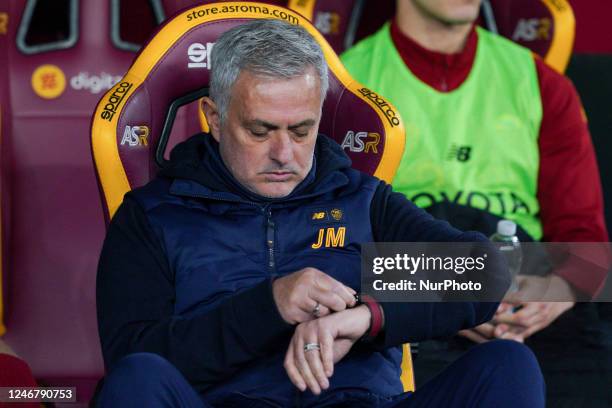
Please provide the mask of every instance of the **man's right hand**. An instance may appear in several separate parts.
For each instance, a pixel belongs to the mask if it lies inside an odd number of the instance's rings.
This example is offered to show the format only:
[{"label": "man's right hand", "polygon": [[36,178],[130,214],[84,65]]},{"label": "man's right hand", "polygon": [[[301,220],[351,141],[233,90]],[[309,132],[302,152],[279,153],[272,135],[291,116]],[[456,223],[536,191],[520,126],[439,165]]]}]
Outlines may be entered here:
[{"label": "man's right hand", "polygon": [[[327,315],[333,311],[341,311],[354,306],[356,301],[354,296],[356,292],[318,269],[308,267],[273,281],[273,294],[276,305],[283,319],[290,324],[297,324]],[[314,311],[319,304],[318,314]]]}]

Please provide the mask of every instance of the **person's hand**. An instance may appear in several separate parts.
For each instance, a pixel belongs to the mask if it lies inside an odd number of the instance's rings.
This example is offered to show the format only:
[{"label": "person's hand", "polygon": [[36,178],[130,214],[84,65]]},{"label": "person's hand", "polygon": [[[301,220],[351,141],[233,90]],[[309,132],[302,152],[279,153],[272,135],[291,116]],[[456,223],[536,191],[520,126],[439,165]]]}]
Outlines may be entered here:
[{"label": "person's hand", "polygon": [[[575,296],[569,284],[559,276],[551,275],[545,277],[529,276],[518,276],[517,281],[519,285],[519,290],[508,295],[500,305],[492,321],[468,330],[459,331],[459,334],[475,342],[480,343],[496,338],[509,339],[522,342],[530,336],[547,327],[561,315],[575,304]],[[523,299],[553,299],[559,301],[539,302],[527,302]]]},{"label": "person's hand", "polygon": [[507,294],[503,300],[504,302],[513,304],[517,306],[523,303],[532,302],[576,302],[576,295],[567,281],[557,275],[551,274],[546,276],[517,276],[516,281],[518,285],[518,290]]},{"label": "person's hand", "polygon": [[504,338],[523,342],[527,338],[537,332],[547,327],[562,314],[573,306],[576,302],[528,302],[520,305],[521,309],[514,313],[507,313],[496,316],[496,320],[497,324],[495,332],[496,337]]},{"label": "person's hand", "polygon": [[525,327],[505,324],[497,325],[497,318],[502,315],[511,314],[514,306],[508,303],[501,303],[496,312],[494,318],[490,321],[470,329],[461,330],[458,334],[471,340],[476,343],[483,343],[496,338],[509,339],[524,343],[524,338],[520,335],[525,329]]},{"label": "person's hand", "polygon": [[356,305],[355,291],[316,268],[305,268],[291,274],[275,280],[273,284],[273,294],[276,305],[282,318],[290,324],[300,323],[328,315],[332,311],[341,311]]},{"label": "person's hand", "polygon": [[[299,324],[296,329],[287,351],[284,363],[285,370],[293,384],[302,391],[308,389],[317,395],[329,387],[329,378],[333,375],[334,365],[346,355],[356,341],[364,335],[370,326],[370,311],[366,305],[361,306],[307,322]],[[312,345],[311,349],[305,351],[305,345]]]},{"label": "person's hand", "polygon": [[[576,298],[571,286],[561,277],[553,274],[544,277],[530,276],[520,276],[516,278],[520,289],[516,292],[508,294],[504,300],[506,310],[497,312],[494,319],[497,326],[494,334],[498,337],[522,341],[537,332],[547,327],[566,311],[574,306]],[[527,300],[540,299],[545,300],[540,302],[528,301]]]}]

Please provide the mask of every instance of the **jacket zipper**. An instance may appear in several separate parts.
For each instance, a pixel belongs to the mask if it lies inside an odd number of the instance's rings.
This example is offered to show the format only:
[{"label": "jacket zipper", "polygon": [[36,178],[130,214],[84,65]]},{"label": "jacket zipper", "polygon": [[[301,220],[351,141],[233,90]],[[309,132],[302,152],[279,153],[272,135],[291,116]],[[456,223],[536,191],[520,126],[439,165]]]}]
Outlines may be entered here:
[{"label": "jacket zipper", "polygon": [[275,267],[275,260],[274,247],[275,243],[274,239],[275,231],[275,224],[273,220],[272,221],[272,216],[271,209],[268,208],[266,213],[267,215],[267,219],[266,238],[268,250],[268,265],[271,272],[273,272]]}]

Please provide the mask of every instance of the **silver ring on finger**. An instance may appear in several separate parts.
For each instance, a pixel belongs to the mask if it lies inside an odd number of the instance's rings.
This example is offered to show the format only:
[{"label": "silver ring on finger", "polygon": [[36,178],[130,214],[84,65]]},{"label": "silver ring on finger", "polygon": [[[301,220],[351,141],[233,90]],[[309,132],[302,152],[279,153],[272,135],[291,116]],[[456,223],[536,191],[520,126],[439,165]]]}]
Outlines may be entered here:
[{"label": "silver ring on finger", "polygon": [[312,351],[319,351],[320,349],[320,345],[317,343],[308,343],[304,345],[304,350],[305,352]]},{"label": "silver ring on finger", "polygon": [[319,302],[317,302],[315,307],[313,308],[312,312],[311,312],[314,317],[317,318],[320,316],[320,310],[321,306]]}]

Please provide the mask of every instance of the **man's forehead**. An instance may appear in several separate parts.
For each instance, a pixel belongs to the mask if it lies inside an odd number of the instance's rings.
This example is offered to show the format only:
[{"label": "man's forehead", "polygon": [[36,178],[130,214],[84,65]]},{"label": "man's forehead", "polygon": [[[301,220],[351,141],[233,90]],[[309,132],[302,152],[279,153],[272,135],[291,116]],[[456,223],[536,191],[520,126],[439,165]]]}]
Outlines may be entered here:
[{"label": "man's forehead", "polygon": [[280,83],[301,83],[301,86],[320,88],[320,79],[314,67],[309,66],[300,74],[289,76],[283,76],[280,73],[276,76],[256,72],[247,68],[241,70],[236,79],[234,85],[245,86],[248,88],[262,87],[264,88],[271,84]]},{"label": "man's forehead", "polygon": [[320,88],[315,76],[309,73],[293,78],[275,78],[258,76],[246,71],[239,79],[232,90],[232,107],[239,110],[240,119],[244,121],[264,121],[274,124],[276,120],[271,120],[272,117],[284,116],[292,124],[297,124],[302,121],[315,120],[320,116],[321,97]]}]

